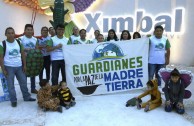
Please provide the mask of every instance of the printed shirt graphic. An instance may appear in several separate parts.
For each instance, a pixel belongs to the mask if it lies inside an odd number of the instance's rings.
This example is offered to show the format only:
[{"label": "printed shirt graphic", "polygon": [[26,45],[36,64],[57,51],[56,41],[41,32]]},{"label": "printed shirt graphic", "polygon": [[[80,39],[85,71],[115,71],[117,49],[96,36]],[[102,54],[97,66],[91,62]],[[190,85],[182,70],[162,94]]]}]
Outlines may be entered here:
[{"label": "printed shirt graphic", "polygon": [[[18,67],[22,66],[22,62],[21,58],[20,47],[17,41],[16,40],[12,43],[6,41],[6,50],[4,58],[4,64],[5,66]],[[3,50],[3,46],[1,42],[0,45],[2,48]]]},{"label": "printed shirt graphic", "polygon": [[165,64],[165,58],[166,46],[168,39],[165,37],[164,36],[160,39],[158,39],[154,36],[153,36],[151,37],[150,38],[150,43],[149,58],[149,63],[154,64]]},{"label": "printed shirt graphic", "polygon": [[[50,41],[47,42],[47,45],[53,47],[59,45],[57,44],[67,45],[68,41],[69,40],[65,37],[64,37],[61,39],[60,40],[57,36],[53,36],[55,37],[52,37]],[[63,60],[64,58],[63,52],[61,47],[60,49],[56,49],[54,50],[50,53],[51,57],[52,62],[54,60]]]},{"label": "printed shirt graphic", "polygon": [[47,56],[51,54],[50,53],[46,51],[47,41],[48,41],[52,38],[49,36],[45,37],[47,38],[42,37],[40,40],[39,38],[37,43],[39,44],[37,45],[44,46],[44,49],[43,47],[41,51],[43,55],[43,56]]},{"label": "printed shirt graphic", "polygon": [[76,44],[76,41],[81,38],[80,37],[80,36],[71,35],[69,39],[69,44]]},{"label": "printed shirt graphic", "polygon": [[35,49],[36,41],[37,43],[37,38],[34,37],[28,38],[24,35],[25,36],[22,36],[18,39],[21,40],[22,44],[23,45],[25,49]]}]

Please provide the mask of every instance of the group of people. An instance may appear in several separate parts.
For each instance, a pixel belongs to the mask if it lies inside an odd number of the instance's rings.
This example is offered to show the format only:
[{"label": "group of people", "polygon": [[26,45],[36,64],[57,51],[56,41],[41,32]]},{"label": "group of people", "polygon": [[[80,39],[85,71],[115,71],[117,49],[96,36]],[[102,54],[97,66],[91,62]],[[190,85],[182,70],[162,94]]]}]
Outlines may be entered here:
[{"label": "group of people", "polygon": [[[25,101],[33,101],[37,100],[31,97],[27,87],[27,79],[25,74],[26,66],[26,62],[25,57],[29,50],[34,49],[40,49],[42,52],[44,60],[44,66],[39,76],[41,90],[37,91],[36,89],[35,82],[35,77],[30,77],[31,83],[31,93],[39,94],[37,96],[39,106],[45,110],[56,110],[61,112],[61,105],[67,108],[75,105],[75,100],[66,85],[65,62],[62,50],[62,45],[75,44],[89,44],[110,41],[117,41],[119,40],[113,28],[108,31],[108,37],[104,38],[103,34],[101,34],[99,30],[95,30],[94,34],[95,38],[92,40],[86,40],[86,30],[84,29],[79,30],[77,26],[73,28],[73,34],[67,39],[64,35],[65,27],[61,24],[57,25],[55,29],[52,27],[41,27],[41,37],[37,38],[33,36],[34,32],[33,25],[29,24],[26,24],[24,30],[24,35],[15,40],[15,32],[13,28],[9,27],[5,30],[5,35],[7,38],[4,42],[0,43],[0,63],[2,70],[4,74],[7,78],[8,85],[8,89],[10,94],[10,99],[12,107],[17,107],[17,99],[14,84],[14,77],[16,76],[20,86],[24,100]],[[163,36],[164,27],[160,26],[156,26],[154,30],[154,34],[149,38],[150,42],[149,51],[148,68],[149,80],[147,84],[149,90],[157,89],[157,86],[161,86],[161,79],[158,74],[159,69],[164,67],[169,64],[170,52],[170,43],[167,38]],[[172,73],[170,82],[165,84],[166,107],[166,111],[170,111],[172,107],[179,107],[183,108],[183,102],[182,97],[177,100],[177,97],[180,96],[180,91],[182,95],[183,87],[180,83],[175,89],[174,87],[175,83],[179,83],[180,78],[178,73],[178,71],[176,75]],[[144,104],[139,103],[137,104],[138,108],[146,107],[146,111],[151,110],[161,105],[161,95],[156,91],[152,91],[153,95],[151,100],[158,99],[154,101],[150,101]],[[131,36],[128,30],[123,30],[119,41],[131,40]],[[133,39],[141,38],[141,35],[136,31],[133,35]],[[60,85],[58,81],[60,71],[61,71],[62,79]],[[43,79],[43,72],[44,68],[46,71],[46,79]],[[15,49],[17,53],[13,55],[9,52]],[[51,72],[51,80],[52,86],[49,86],[50,74]],[[154,75],[157,79],[157,83],[153,81]],[[68,98],[64,98],[65,95],[62,93],[67,93]],[[57,89],[53,93],[53,89],[56,85]],[[142,97],[146,94],[137,97],[137,99]],[[43,93],[45,89],[48,93]],[[66,91],[62,90],[65,86]],[[52,64],[52,73],[50,67]],[[68,99],[68,101],[64,101],[64,99]]]},{"label": "group of people", "polygon": [[[129,31],[128,30],[124,30],[122,31],[120,39],[117,36],[114,29],[110,29],[108,32],[108,36],[105,38],[103,34],[101,34],[99,30],[95,30],[94,33],[95,38],[91,40],[87,39],[86,38],[86,30],[84,29],[79,30],[77,26],[73,27],[73,34],[70,36],[68,44],[93,44],[102,42],[111,41],[118,41],[131,40],[131,35]],[[134,32],[133,35],[133,39],[141,38],[141,36],[139,32]]]}]

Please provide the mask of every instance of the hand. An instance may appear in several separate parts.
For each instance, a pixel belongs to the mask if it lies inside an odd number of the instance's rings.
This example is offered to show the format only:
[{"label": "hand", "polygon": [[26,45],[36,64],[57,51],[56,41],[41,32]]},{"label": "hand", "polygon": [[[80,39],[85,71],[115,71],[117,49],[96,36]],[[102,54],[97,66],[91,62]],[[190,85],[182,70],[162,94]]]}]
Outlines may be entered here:
[{"label": "hand", "polygon": [[41,50],[46,47],[41,45],[37,47],[39,48],[37,49]]},{"label": "hand", "polygon": [[183,109],[184,107],[184,105],[180,102],[178,102],[177,105],[178,108]]},{"label": "hand", "polygon": [[5,70],[3,70],[3,73],[6,78],[8,76],[8,72]]},{"label": "hand", "polygon": [[58,44],[57,47],[57,48],[61,48],[62,46],[62,44]]},{"label": "hand", "polygon": [[24,65],[23,68],[23,72],[26,73],[26,65]]},{"label": "hand", "polygon": [[170,106],[171,104],[170,100],[168,101],[166,101],[166,106]]},{"label": "hand", "polygon": [[166,65],[170,64],[169,63],[169,59],[166,59],[165,64]]}]

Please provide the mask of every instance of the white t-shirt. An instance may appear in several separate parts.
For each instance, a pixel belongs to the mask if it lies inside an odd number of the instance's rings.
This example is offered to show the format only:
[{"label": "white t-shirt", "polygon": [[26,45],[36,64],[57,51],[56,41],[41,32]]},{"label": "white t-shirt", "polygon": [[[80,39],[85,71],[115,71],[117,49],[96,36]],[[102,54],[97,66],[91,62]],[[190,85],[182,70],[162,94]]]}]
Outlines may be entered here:
[{"label": "white t-shirt", "polygon": [[31,38],[27,38],[24,34],[24,36],[19,37],[19,40],[21,40],[21,42],[24,47],[24,49],[35,49],[36,44],[37,40],[38,39],[32,36]]},{"label": "white t-shirt", "polygon": [[[64,55],[63,54],[62,48],[58,49],[53,50],[50,54],[51,56],[51,61],[56,60],[63,60],[64,59]],[[52,37],[51,39],[53,43],[53,47],[59,45],[57,44],[67,45],[68,41],[69,40],[65,37],[64,37],[61,39],[56,36]]]},{"label": "white t-shirt", "polygon": [[[22,63],[20,50],[20,46],[16,40],[12,43],[6,41],[6,50],[4,58],[4,65],[7,66],[14,67],[18,67],[22,66]],[[3,47],[3,43],[1,41],[0,45]]]},{"label": "white t-shirt", "polygon": [[81,40],[81,38],[77,40],[77,44],[90,44],[90,40],[84,39],[86,40]]},{"label": "white t-shirt", "polygon": [[98,43],[97,39],[94,39],[90,41],[92,42],[90,43],[94,44]]},{"label": "white t-shirt", "polygon": [[71,35],[69,39],[71,42],[71,44],[75,44],[75,43],[79,38],[80,40],[80,36]]},{"label": "white t-shirt", "polygon": [[150,38],[150,42],[149,57],[149,63],[154,64],[165,64],[165,57],[166,47],[166,43],[168,39],[167,38],[163,36],[163,37],[159,39],[154,36],[151,36]]}]

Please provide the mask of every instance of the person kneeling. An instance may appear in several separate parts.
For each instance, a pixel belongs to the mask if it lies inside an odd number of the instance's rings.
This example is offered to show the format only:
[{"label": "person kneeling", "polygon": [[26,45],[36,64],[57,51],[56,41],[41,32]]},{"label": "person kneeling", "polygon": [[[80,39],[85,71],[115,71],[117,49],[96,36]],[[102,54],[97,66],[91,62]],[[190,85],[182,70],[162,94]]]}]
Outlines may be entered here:
[{"label": "person kneeling", "polygon": [[60,88],[58,90],[58,96],[60,100],[60,105],[66,107],[64,108],[68,109],[76,104],[75,99],[72,94],[70,90],[67,86],[66,82],[62,81],[60,83]]},{"label": "person kneeling", "polygon": [[39,107],[43,109],[43,111],[48,111],[48,110],[61,112],[62,114],[62,107],[60,105],[60,101],[57,97],[53,97],[52,95],[52,91],[53,92],[58,89],[58,86],[50,86],[49,82],[45,79],[42,79],[39,84],[40,84],[40,88],[41,87],[39,91],[38,92],[37,96],[38,102]]},{"label": "person kneeling", "polygon": [[[137,104],[137,109],[145,108],[144,111],[146,112],[154,109],[158,107],[162,104],[161,95],[161,94],[158,90],[158,84],[157,80],[149,80],[147,83],[147,90],[142,94],[135,99],[137,99],[136,106]],[[151,99],[148,101],[144,103],[141,103],[141,98],[150,94],[151,95]]]},{"label": "person kneeling", "polygon": [[173,108],[174,109],[175,109],[177,113],[182,114],[184,114],[185,110],[184,109],[183,101],[185,88],[184,87],[183,81],[181,81],[180,74],[179,72],[176,68],[171,72],[170,79],[165,85],[164,89],[165,99],[166,97],[165,110],[167,112],[171,112]]}]

